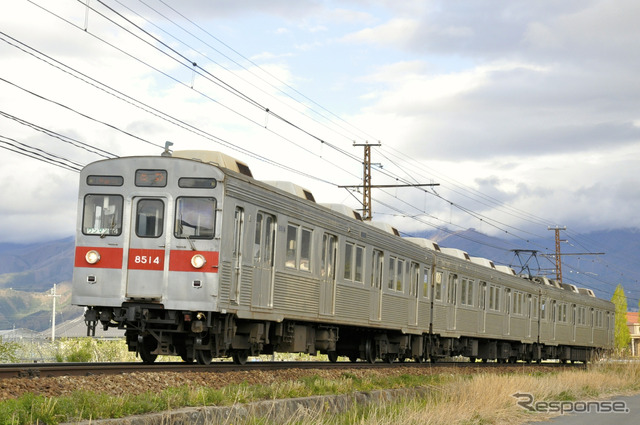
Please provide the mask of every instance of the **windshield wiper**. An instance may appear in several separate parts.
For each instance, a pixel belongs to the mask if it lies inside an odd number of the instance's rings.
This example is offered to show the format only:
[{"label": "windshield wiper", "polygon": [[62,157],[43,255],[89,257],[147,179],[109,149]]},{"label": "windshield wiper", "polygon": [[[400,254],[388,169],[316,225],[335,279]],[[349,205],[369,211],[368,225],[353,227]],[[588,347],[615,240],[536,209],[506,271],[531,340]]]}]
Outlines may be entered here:
[{"label": "windshield wiper", "polygon": [[113,215],[112,218],[111,226],[109,228],[105,228],[101,234],[100,233],[100,238],[104,238],[108,230],[112,233],[116,226],[115,219],[115,215]]}]

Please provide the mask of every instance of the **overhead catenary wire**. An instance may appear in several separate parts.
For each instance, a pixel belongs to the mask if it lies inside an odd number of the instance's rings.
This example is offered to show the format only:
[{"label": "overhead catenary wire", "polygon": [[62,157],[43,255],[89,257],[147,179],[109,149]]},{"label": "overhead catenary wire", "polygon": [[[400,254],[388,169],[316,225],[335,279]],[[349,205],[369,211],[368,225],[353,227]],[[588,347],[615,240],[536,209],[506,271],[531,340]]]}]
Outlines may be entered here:
[{"label": "overhead catenary wire", "polygon": [[445,199],[442,199],[446,202],[451,202]]},{"label": "overhead catenary wire", "polygon": [[79,173],[83,166],[84,165],[78,163],[43,150],[20,142],[12,138],[0,135],[0,148],[2,148],[19,154],[34,159],[62,168]]}]

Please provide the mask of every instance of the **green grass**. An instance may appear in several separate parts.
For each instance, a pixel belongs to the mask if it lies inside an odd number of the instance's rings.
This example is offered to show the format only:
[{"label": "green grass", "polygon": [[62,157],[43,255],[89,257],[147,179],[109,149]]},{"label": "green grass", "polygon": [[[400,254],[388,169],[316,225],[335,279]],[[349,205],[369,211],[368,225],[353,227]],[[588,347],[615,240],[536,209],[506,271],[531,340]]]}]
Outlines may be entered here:
[{"label": "green grass", "polygon": [[400,388],[424,385],[433,385],[446,380],[437,376],[425,376],[421,377],[406,375],[387,378],[353,378],[347,373],[337,380],[329,380],[316,376],[303,377],[295,381],[279,382],[268,385],[257,385],[237,384],[218,389],[200,387],[192,388],[185,386],[170,388],[160,392],[150,392],[138,395],[107,396],[98,392],[78,391],[67,397],[50,398],[28,394],[17,399],[0,402],[0,424],[20,424],[45,423],[50,425],[72,420],[84,420],[102,418],[119,418],[132,415],[169,410],[182,407],[192,407],[216,405],[220,406],[264,400],[292,398],[331,394],[341,394],[387,388]]},{"label": "green grass", "polygon": [[[516,392],[525,391],[535,395],[536,400],[565,401],[591,399],[625,391],[640,391],[640,364],[612,362],[592,365],[588,370],[571,370],[556,372],[504,373],[414,375],[410,373],[384,377],[374,373],[368,376],[346,371],[334,379],[327,379],[318,375],[302,376],[297,379],[260,385],[241,383],[216,389],[207,387],[181,386],[161,391],[135,395],[126,393],[126,387],[121,395],[111,396],[95,391],[77,391],[69,396],[55,398],[26,394],[17,399],[0,402],[0,425],[9,424],[13,425],[43,423],[54,425],[62,422],[108,418],[120,418],[132,415],[163,411],[185,407],[221,406],[258,401],[325,395],[336,395],[387,389],[425,387],[433,390],[429,394],[404,401],[353,407],[346,412],[338,414],[312,414],[308,417],[292,418],[287,424],[320,424],[337,425],[348,424],[425,423],[488,424],[508,422],[514,417],[527,416],[516,405],[511,395]],[[80,360],[103,361],[107,359],[123,361],[132,354],[123,349],[123,342],[87,340],[61,341],[56,348],[58,356],[65,361]],[[253,418],[244,422],[250,425],[277,423],[265,418]]]}]

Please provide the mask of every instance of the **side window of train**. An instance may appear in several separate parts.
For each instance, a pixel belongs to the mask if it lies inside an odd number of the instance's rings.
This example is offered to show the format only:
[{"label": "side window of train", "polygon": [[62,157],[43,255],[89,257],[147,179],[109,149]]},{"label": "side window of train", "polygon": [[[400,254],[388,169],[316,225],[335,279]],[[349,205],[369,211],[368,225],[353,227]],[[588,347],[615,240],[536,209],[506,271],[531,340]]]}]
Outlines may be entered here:
[{"label": "side window of train", "polygon": [[213,239],[214,235],[216,203],[214,198],[204,197],[179,197],[176,202],[176,213],[174,234],[176,238],[195,239]]},{"label": "side window of train", "polygon": [[461,305],[468,306],[474,306],[474,281],[466,278],[462,278],[461,280],[460,299]]},{"label": "side window of train", "polygon": [[142,199],[137,202],[136,219],[136,236],[143,238],[156,238],[162,235],[164,227],[164,201],[157,199]]},{"label": "side window of train", "polygon": [[407,271],[405,265],[405,261],[401,259],[398,259],[397,268],[396,286],[395,289],[398,292],[404,292],[404,290],[405,284],[404,284],[407,273],[406,274]]},{"label": "side window of train", "polygon": [[429,297],[429,289],[431,277],[431,269],[427,268],[424,268],[423,272],[422,289],[422,297],[428,299]]},{"label": "side window of train", "polygon": [[439,271],[438,270],[435,274],[434,293],[434,299],[438,301],[442,301],[443,297],[442,298],[443,289],[442,291],[443,281],[443,273]]},{"label": "side window of train", "polygon": [[596,310],[595,315],[595,326],[599,328],[602,328],[603,326],[603,312],[600,310]]},{"label": "side window of train", "polygon": [[490,285],[489,288],[489,310],[496,311],[500,311],[500,293],[501,291],[499,286],[494,285]]},{"label": "side window of train", "polygon": [[541,301],[540,312],[540,317],[541,319],[546,321],[547,316],[546,315],[546,308],[547,300],[544,298],[543,297]]},{"label": "side window of train", "polygon": [[276,220],[275,216],[262,212],[258,212],[256,216],[256,223],[254,241],[254,250],[253,248],[254,261],[261,262],[268,264],[273,265],[273,247],[275,232]]},{"label": "side window of train", "polygon": [[532,298],[530,294],[531,300],[531,306],[529,314],[529,316],[534,318],[536,319],[538,318],[539,306],[539,300],[538,296],[533,296]]},{"label": "side window of train", "polygon": [[287,228],[285,263],[286,267],[297,269],[303,271],[310,271],[312,231],[311,230],[295,224],[289,224]]},{"label": "side window of train", "polygon": [[383,272],[384,258],[384,252],[374,249],[372,257],[371,278],[371,287],[379,289],[383,288],[382,287]]},{"label": "side window of train", "polygon": [[456,274],[452,274],[449,276],[449,280],[447,290],[447,303],[451,304],[455,304],[456,302],[456,293],[458,282],[458,277]]},{"label": "side window of train", "polygon": [[90,194],[85,196],[83,215],[83,234],[87,235],[110,236],[117,236],[121,234],[122,230],[123,197],[119,195],[102,195]]},{"label": "side window of train", "polygon": [[402,259],[390,256],[388,266],[388,280],[387,287],[389,291],[404,292],[404,286],[405,279],[407,272],[405,265],[406,262]]},{"label": "side window of train", "polygon": [[518,315],[524,315],[524,293],[523,293],[519,291],[514,291],[513,294],[513,308],[512,313]]},{"label": "side window of train", "polygon": [[394,290],[396,277],[396,268],[397,258],[392,256],[390,256],[388,266],[388,282],[387,287],[390,291]]},{"label": "side window of train", "polygon": [[344,280],[356,283],[363,283],[363,265],[364,247],[350,242],[346,242],[344,252],[344,271],[343,276]]},{"label": "side window of train", "polygon": [[486,306],[486,298],[487,286],[486,282],[479,282],[479,288],[478,305],[480,310],[485,310]]}]

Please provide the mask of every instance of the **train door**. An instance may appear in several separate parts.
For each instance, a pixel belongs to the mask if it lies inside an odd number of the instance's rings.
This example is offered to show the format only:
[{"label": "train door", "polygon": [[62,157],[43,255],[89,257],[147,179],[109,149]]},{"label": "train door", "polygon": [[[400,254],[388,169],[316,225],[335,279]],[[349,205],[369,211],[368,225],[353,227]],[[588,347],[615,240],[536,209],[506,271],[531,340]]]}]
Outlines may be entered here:
[{"label": "train door", "polygon": [[273,283],[274,247],[276,224],[276,220],[275,216],[262,212],[258,212],[256,216],[256,223],[253,254],[253,262],[254,272],[253,276],[252,303],[253,307],[262,307],[267,308],[273,306]]},{"label": "train door", "polygon": [[529,293],[527,297],[528,301],[528,305],[526,314],[527,320],[527,334],[530,339],[532,332],[532,316],[533,304],[532,295],[530,294]]},{"label": "train door", "polygon": [[572,324],[571,322],[572,330],[572,341],[574,341],[575,343],[576,337],[577,317],[577,307],[574,303],[572,306]]},{"label": "train door", "polygon": [[455,274],[450,274],[447,289],[447,310],[448,314],[447,321],[447,329],[452,330],[456,330],[457,303],[457,296],[458,276]]},{"label": "train door", "polygon": [[329,234],[323,234],[323,240],[321,262],[320,314],[329,315],[333,315],[335,312],[336,281],[337,236]]},{"label": "train door", "polygon": [[479,309],[478,332],[481,333],[486,333],[486,312],[487,304],[486,300],[487,292],[487,282],[479,282],[479,294],[478,303]]},{"label": "train door", "polygon": [[410,266],[410,295],[408,309],[408,324],[411,326],[415,326],[418,324],[420,284],[421,280],[421,270],[419,264],[412,262]]},{"label": "train door", "polygon": [[556,336],[556,332],[557,314],[557,307],[555,299],[552,303],[551,320],[552,318],[551,329],[551,340],[555,340]]},{"label": "train door", "polygon": [[126,294],[127,298],[140,298],[157,300],[161,299],[165,290],[167,279],[167,270],[165,266],[168,255],[167,244],[168,232],[165,231],[165,214],[167,199],[163,197],[150,198],[142,197],[134,197],[132,201],[132,224],[129,237]]},{"label": "train door", "polygon": [[591,308],[590,321],[588,324],[590,325],[590,342],[593,343],[594,343],[594,339],[595,321],[595,315],[594,310],[595,309]]},{"label": "train door", "polygon": [[382,305],[382,291],[383,273],[384,255],[382,251],[374,250],[372,258],[372,273],[371,280],[370,303],[370,320],[375,321],[381,321]]},{"label": "train door", "polygon": [[511,290],[506,288],[505,293],[505,316],[504,314],[505,320],[504,329],[505,335],[510,335],[511,325]]},{"label": "train door", "polygon": [[232,271],[230,291],[230,301],[239,304],[240,302],[240,295],[242,276],[242,261],[244,237],[244,209],[241,207],[236,207],[234,218],[234,228],[232,260]]}]

